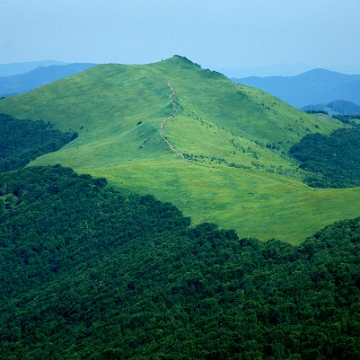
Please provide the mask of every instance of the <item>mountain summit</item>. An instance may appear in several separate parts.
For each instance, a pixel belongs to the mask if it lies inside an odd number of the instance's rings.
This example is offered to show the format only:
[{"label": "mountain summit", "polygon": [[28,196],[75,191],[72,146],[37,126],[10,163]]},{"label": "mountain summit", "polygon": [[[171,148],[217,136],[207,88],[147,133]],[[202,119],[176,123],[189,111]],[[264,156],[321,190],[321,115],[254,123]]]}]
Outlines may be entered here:
[{"label": "mountain summit", "polygon": [[264,240],[273,237],[293,242],[301,239],[335,220],[360,215],[357,204],[360,196],[355,189],[310,189],[301,182],[301,173],[296,162],[287,155],[289,148],[307,134],[318,132],[327,134],[344,124],[326,117],[314,117],[295,109],[263,91],[234,83],[221,74],[204,69],[180,55],[163,61],[146,65],[130,65],[108,64],[100,65],[21,95],[0,100],[0,111],[24,119],[42,119],[62,131],[77,131],[79,137],[56,152],[42,156],[30,165],[60,164],[74,168],[78,172],[106,178],[111,185],[144,194],[151,193],[161,200],[173,202],[187,216],[191,216],[195,224],[205,221],[217,222],[222,227],[237,229],[240,236],[254,236]]}]

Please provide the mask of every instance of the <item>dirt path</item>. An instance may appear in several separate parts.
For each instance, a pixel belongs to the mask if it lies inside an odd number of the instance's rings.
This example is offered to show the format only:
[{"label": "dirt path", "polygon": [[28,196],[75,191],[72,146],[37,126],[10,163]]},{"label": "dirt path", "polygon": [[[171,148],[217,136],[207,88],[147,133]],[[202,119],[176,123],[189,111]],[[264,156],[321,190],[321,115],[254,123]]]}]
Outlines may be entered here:
[{"label": "dirt path", "polygon": [[172,92],[170,95],[170,97],[172,101],[172,105],[174,109],[174,114],[172,114],[162,121],[161,126],[160,124],[161,130],[160,136],[166,141],[166,142],[171,150],[176,152],[182,159],[185,159],[182,153],[177,150],[170,142],[165,136],[165,126],[167,121],[175,117],[178,111],[177,106],[173,98],[176,94],[175,90],[174,89],[171,85],[170,82],[165,79],[164,79],[171,90]]}]

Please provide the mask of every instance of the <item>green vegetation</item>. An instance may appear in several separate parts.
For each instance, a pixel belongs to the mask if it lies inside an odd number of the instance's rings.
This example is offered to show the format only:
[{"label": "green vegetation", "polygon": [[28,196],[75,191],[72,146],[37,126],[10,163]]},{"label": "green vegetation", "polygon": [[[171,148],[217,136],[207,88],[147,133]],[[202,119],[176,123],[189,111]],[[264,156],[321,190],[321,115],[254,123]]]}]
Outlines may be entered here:
[{"label": "green vegetation", "polygon": [[[111,185],[144,195],[150,193],[163,201],[170,201],[197,224],[204,222],[216,222],[222,228],[232,228],[242,235],[266,240],[273,237],[295,243],[334,221],[359,216],[360,189],[312,189],[303,184],[305,173],[288,154],[289,149],[307,134],[318,132],[327,135],[345,124],[328,116],[317,117],[306,114],[259,90],[236,84],[220,74],[206,70],[186,59],[176,56],[170,59],[150,65],[101,65],[24,94],[1,100],[0,110],[22,119],[42,119],[53,122],[55,127],[62,131],[77,131],[79,137],[56,152],[39,157],[29,165],[49,165],[58,163],[72,168],[78,172],[106,178]],[[172,151],[165,139],[179,152]]]},{"label": "green vegetation", "polygon": [[[221,74],[204,69],[185,58],[175,57],[161,63],[144,66],[101,66],[18,97],[1,100],[0,109],[24,119],[18,120],[9,115],[0,114],[1,172],[0,181],[0,345],[2,358],[11,359],[332,359],[358,359],[360,355],[360,218],[338,222],[319,230],[323,225],[359,214],[359,188],[337,189],[314,189],[302,184],[302,178],[316,186],[359,186],[360,128],[349,128],[354,120],[334,119],[321,113],[310,117],[257,90],[233,84]],[[159,201],[150,193],[180,205],[182,211],[195,217],[194,225],[173,203]],[[27,168],[14,170],[47,151],[57,151],[40,157]],[[74,166],[81,175],[62,165],[34,166],[58,162]],[[298,246],[273,239],[263,243],[252,237],[284,239]],[[223,230],[203,219],[237,230]],[[317,170],[311,182],[306,175]],[[320,231],[303,241],[315,229]]]},{"label": "green vegetation", "polygon": [[360,264],[360,218],[339,222],[320,231],[297,247],[277,240],[266,242],[238,237],[234,231],[219,230],[214,224],[203,224],[189,229],[190,220],[169,203],[161,203],[151,196],[126,195],[107,187],[105,178],[94,179],[87,175],[78,175],[70,169],[57,165],[53,167],[33,167],[0,174],[0,287],[0,339],[1,357],[5,359],[282,359],[358,359],[360,355]]},{"label": "green vegetation", "polygon": [[304,110],[306,113],[311,114],[319,114],[317,113],[322,114],[329,115],[329,113],[327,111],[323,110]]},{"label": "green vegetation", "polygon": [[307,170],[311,173],[305,180],[310,186],[319,187],[335,187],[360,186],[360,128],[352,128],[348,129],[339,129],[327,136],[319,134],[308,134],[297,144],[290,149],[290,153],[301,162],[300,167]]},{"label": "green vegetation", "polygon": [[326,113],[330,113],[331,115],[336,114],[343,116],[346,115],[359,114],[360,110],[360,106],[354,103],[342,100],[335,100],[337,101],[332,101],[326,104],[309,105],[302,108],[302,110],[307,112],[312,111],[316,112],[321,111],[325,111]]},{"label": "green vegetation", "polygon": [[16,169],[23,167],[32,160],[46,153],[57,151],[64,145],[77,138],[77,133],[63,133],[58,130],[51,130],[52,126],[50,123],[46,124],[41,120],[36,121],[26,120],[21,121],[10,116],[0,113],[0,172]]},{"label": "green vegetation", "polygon": [[72,75],[89,68],[96,64],[80,63],[76,63],[74,64],[68,64],[44,66],[40,66],[27,72],[9,76],[0,76],[0,96],[2,95],[6,97],[12,95],[26,92],[43,85],[48,84],[61,78]]},{"label": "green vegetation", "polygon": [[333,115],[333,118],[338,120],[344,123],[344,124],[348,124],[354,126],[359,126],[360,124],[360,114],[354,114],[352,115]]}]

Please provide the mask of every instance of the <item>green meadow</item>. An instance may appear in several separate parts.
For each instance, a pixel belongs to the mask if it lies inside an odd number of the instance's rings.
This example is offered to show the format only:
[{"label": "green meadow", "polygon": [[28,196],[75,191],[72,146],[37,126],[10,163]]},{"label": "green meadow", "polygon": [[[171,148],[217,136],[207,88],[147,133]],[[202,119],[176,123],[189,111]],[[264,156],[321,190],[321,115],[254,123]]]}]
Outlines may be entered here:
[{"label": "green meadow", "polygon": [[[326,116],[313,116],[297,110],[274,97],[259,90],[234,83],[221,74],[202,69],[185,58],[176,56],[164,61],[147,65],[123,65],[111,64],[101,65],[18,96],[0,100],[0,111],[22,119],[43,119],[63,131],[77,131],[80,137],[54,153],[46,154],[33,161],[30,165],[60,164],[71,167],[76,171],[106,178],[113,187],[142,194],[152,193],[160,200],[172,202],[187,216],[191,216],[194,225],[205,221],[218,223],[221,228],[234,228],[241,237],[254,237],[264,240],[275,238],[297,244],[333,221],[360,216],[360,189],[312,189],[302,183],[303,173],[288,155],[289,148],[307,134],[317,132],[325,134],[345,125]],[[165,139],[177,150],[172,150]]]}]

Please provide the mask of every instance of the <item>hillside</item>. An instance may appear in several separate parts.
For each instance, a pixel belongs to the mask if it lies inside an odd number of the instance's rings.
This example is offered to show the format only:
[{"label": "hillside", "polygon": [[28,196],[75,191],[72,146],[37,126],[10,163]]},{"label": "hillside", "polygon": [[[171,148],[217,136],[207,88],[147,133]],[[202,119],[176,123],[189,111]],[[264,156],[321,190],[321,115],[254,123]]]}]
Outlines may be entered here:
[{"label": "hillside", "polygon": [[24,167],[31,161],[44,154],[58,150],[65,144],[71,141],[77,137],[77,133],[62,133],[58,130],[51,130],[51,123],[45,124],[43,121],[19,120],[7,115],[0,113],[0,172],[12,170]]},{"label": "hillside", "polygon": [[242,236],[256,237],[265,240],[273,237],[295,243],[336,220],[359,216],[360,189],[312,189],[301,183],[303,175],[297,164],[287,154],[290,148],[307,134],[318,132],[329,134],[332,130],[344,126],[341,122],[327,117],[310,116],[259,90],[236,84],[220,74],[202,69],[185,58],[176,56],[170,59],[150,65],[100,65],[24,94],[1,100],[0,111],[17,117],[50,121],[61,131],[76,131],[80,136],[55,153],[45,155],[34,161],[32,165],[60,164],[74,168],[78,172],[107,178],[111,185],[142,194],[154,194],[159,200],[172,202],[187,216],[192,216],[195,225],[208,220],[217,223],[223,228],[233,228]]},{"label": "hillside", "polygon": [[70,169],[57,166],[33,167],[0,174],[0,323],[0,346],[2,359],[95,359],[227,359],[333,359],[359,359],[360,309],[359,305],[360,287],[360,218],[336,223],[318,232],[297,247],[275,240],[266,242],[238,237],[233,230],[220,230],[214,224],[202,224],[194,228],[189,227],[190,219],[185,217],[171,204],[158,202],[153,196],[125,195],[122,190],[116,191],[107,187],[105,178],[94,179],[85,174],[79,176]]},{"label": "hillside", "polygon": [[48,84],[64,77],[72,75],[85,70],[95,65],[96,64],[78,63],[72,63],[74,64],[60,65],[53,65],[45,67],[42,66],[23,74],[19,74],[5,77],[0,77],[0,96],[8,96],[26,92],[43,85]]},{"label": "hillside", "polygon": [[285,76],[250,77],[239,79],[231,79],[234,81],[249,86],[255,87],[263,90],[298,108],[301,108],[310,104],[324,103],[328,103],[335,100],[345,100],[360,105],[360,75],[348,75],[323,69],[315,69],[295,76],[283,77]]},{"label": "hillside", "polygon": [[326,111],[331,116],[335,114],[346,115],[360,114],[360,106],[351,102],[339,100],[335,101],[332,101],[326,104],[322,104],[308,105],[302,108],[303,111],[309,111],[313,110],[318,111]]},{"label": "hillside", "polygon": [[318,133],[306,135],[299,143],[294,145],[290,150],[290,154],[300,161],[300,168],[310,170],[309,175],[304,179],[307,184],[314,187],[341,187],[360,186],[360,127],[354,127],[356,128],[339,129],[327,136],[322,135]]}]

